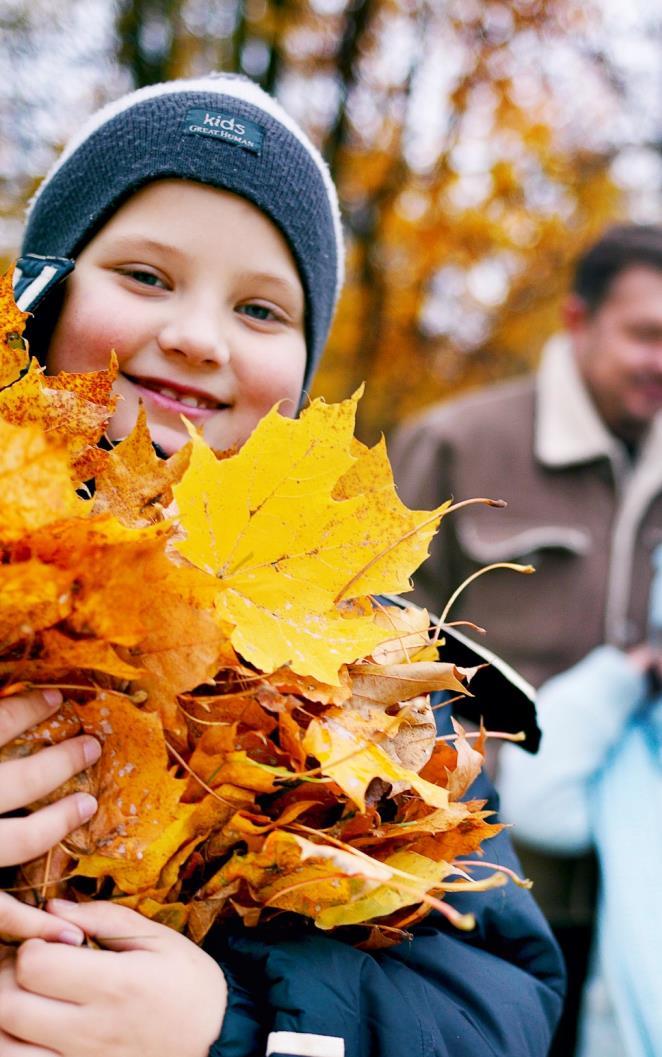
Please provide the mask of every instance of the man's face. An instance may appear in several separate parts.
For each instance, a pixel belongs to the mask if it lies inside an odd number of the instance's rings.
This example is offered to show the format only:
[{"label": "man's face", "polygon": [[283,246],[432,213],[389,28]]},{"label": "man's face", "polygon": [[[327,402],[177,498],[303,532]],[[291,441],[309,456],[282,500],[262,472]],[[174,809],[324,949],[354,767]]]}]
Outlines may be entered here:
[{"label": "man's face", "polygon": [[107,430],[112,440],[125,436],[135,424],[140,399],[144,403],[152,437],[169,455],[189,439],[181,415],[200,427],[209,445],[220,450],[243,443],[267,411],[280,400],[283,414],[294,416],[299,402],[306,361],[303,290],[292,254],[279,229],[250,202],[224,191],[184,181],[166,180],[147,185],[121,207],[81,252],[66,287],[64,303],[48,349],[48,371],[84,372],[106,368],[112,348],[118,353],[119,373],[115,388],[122,398]]},{"label": "man's face", "polygon": [[625,270],[615,278],[603,303],[591,314],[577,298],[572,299],[568,307],[566,319],[580,370],[601,416],[610,430],[626,441],[636,443],[645,431],[654,415],[662,409],[662,270],[636,265]]}]

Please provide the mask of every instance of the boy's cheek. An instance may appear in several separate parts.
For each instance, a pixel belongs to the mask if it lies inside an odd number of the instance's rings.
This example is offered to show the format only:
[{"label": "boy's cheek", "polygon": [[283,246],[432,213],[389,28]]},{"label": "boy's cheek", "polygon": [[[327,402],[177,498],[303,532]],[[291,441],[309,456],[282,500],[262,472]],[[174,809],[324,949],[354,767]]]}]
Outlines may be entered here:
[{"label": "boy's cheek", "polygon": [[47,355],[47,367],[49,374],[64,371],[78,373],[107,369],[112,349],[116,351],[121,363],[125,355],[129,336],[127,322],[120,310],[115,311],[111,302],[107,300],[102,305],[95,302],[83,305],[72,301],[66,302],[52,336]]},{"label": "boy's cheek", "polygon": [[278,402],[280,402],[280,413],[286,417],[295,417],[301,396],[306,363],[305,342],[293,344],[284,350],[279,363],[274,359],[267,365],[258,361],[249,372],[245,372],[239,379],[240,389],[248,404],[253,408],[256,419],[254,425]]}]

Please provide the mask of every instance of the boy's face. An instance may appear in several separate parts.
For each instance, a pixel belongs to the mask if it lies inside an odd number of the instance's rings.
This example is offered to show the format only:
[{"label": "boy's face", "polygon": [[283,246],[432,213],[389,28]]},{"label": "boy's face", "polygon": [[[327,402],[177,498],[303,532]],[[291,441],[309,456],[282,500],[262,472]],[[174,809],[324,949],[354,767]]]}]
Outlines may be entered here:
[{"label": "boy's face", "polygon": [[261,211],[244,199],[222,190],[180,180],[163,180],[146,185],[121,207],[80,253],[65,292],[64,302],[47,354],[48,371],[84,372],[106,368],[111,348],[117,352],[120,372],[115,388],[122,398],[107,430],[112,440],[125,436],[135,424],[140,399],[144,402],[153,439],[170,455],[189,439],[180,415],[202,428],[206,441],[218,451],[244,442],[273,403],[283,400],[282,413],[294,417],[299,402],[306,361],[304,325],[305,298],[294,260],[283,235]]}]

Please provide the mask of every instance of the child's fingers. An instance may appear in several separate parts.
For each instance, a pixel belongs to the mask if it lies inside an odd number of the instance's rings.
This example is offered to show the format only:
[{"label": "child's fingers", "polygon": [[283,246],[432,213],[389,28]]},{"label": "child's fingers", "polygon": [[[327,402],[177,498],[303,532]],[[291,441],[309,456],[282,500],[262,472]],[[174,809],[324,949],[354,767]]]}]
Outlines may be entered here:
[{"label": "child's fingers", "polygon": [[20,902],[5,892],[0,892],[0,933],[15,940],[37,938],[75,945],[83,944],[84,933],[74,925],[36,908]]},{"label": "child's fingers", "polygon": [[26,817],[5,819],[0,819],[0,867],[8,866],[30,861],[42,855],[64,838],[67,834],[88,820],[97,809],[97,801],[86,793],[77,793],[42,809]]},{"label": "child's fingers", "polygon": [[2,948],[0,952],[0,1057],[55,1057],[54,1051],[31,1045],[12,1036],[6,1023],[14,1006],[18,989],[15,973],[16,955],[14,949]]},{"label": "child's fingers", "polygon": [[16,977],[20,987],[42,997],[79,1005],[85,1005],[103,998],[116,999],[121,992],[126,979],[126,967],[123,959],[118,959],[116,953],[83,947],[75,947],[29,940],[20,947],[16,955]]},{"label": "child's fingers", "polygon": [[0,765],[0,814],[26,806],[49,794],[78,772],[92,765],[99,757],[101,750],[99,742],[86,734],[44,749],[30,756],[7,761]]},{"label": "child's fingers", "polygon": [[[55,1002],[38,994],[32,993],[24,987],[19,977],[21,956],[19,950],[12,965],[4,965],[0,985],[0,1027],[13,1040],[22,1042],[26,1048],[25,1052],[52,1053],[51,1046],[55,1047],[55,1051],[65,1052],[65,1048],[60,1049],[60,1042],[64,1041],[66,1046],[65,1033],[68,1029],[70,1039],[75,1028],[75,1020],[78,1008],[68,1003]],[[0,1057],[5,1057],[5,1050],[0,1043]],[[52,946],[33,941],[29,942],[43,946]],[[22,1057],[24,1050],[17,1050]]]},{"label": "child's fingers", "polygon": [[58,709],[62,701],[62,694],[57,690],[52,689],[44,692],[36,691],[0,699],[0,746],[8,743],[21,734],[44,720]]},{"label": "child's fingers", "polygon": [[108,902],[94,901],[83,903],[71,903],[64,900],[54,899],[48,902],[47,907],[51,912],[81,928],[86,934],[97,939],[104,948],[113,951],[144,950],[150,951],[163,948],[163,943],[174,942],[182,942],[182,937],[171,929],[144,917],[131,909]]},{"label": "child's fingers", "polygon": [[0,1028],[0,1057],[60,1057],[54,1050],[43,1048],[40,1046],[30,1044],[12,1037]]},{"label": "child's fingers", "polygon": [[0,1029],[0,1057],[61,1057],[54,1050],[35,1045],[13,1038],[9,1035]]}]

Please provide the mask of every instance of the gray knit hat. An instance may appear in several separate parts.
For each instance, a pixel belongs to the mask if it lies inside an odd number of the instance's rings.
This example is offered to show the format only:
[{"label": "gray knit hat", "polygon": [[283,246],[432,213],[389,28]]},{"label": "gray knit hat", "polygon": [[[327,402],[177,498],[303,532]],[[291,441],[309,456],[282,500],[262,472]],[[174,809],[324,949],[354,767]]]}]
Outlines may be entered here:
[{"label": "gray knit hat", "polygon": [[82,127],[45,178],[29,208],[20,264],[26,281],[39,275],[39,259],[74,259],[124,200],[148,182],[163,178],[183,178],[231,191],[251,201],[277,225],[289,244],[298,267],[306,299],[307,385],[321,356],[343,279],[344,251],[337,195],[326,164],[304,133],[275,100],[247,78],[224,74],[211,74],[200,78],[176,80],[139,89],[103,107]]}]

